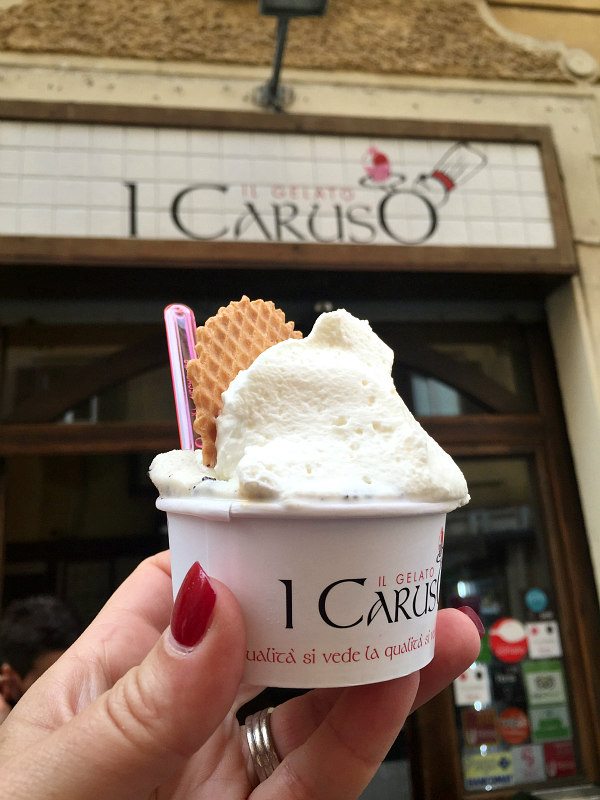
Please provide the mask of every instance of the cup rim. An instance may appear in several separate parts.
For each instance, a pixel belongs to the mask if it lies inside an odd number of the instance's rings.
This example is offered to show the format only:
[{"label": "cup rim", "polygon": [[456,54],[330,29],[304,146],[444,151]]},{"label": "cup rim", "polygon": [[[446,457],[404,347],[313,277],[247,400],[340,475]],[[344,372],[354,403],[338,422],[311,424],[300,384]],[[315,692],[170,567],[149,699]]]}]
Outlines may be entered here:
[{"label": "cup rim", "polygon": [[363,518],[422,516],[447,513],[457,508],[460,504],[460,500],[454,500],[434,503],[405,500],[378,500],[350,499],[346,501],[323,501],[313,502],[297,500],[292,502],[252,501],[226,498],[196,497],[159,497],[156,503],[157,508],[168,513],[196,516],[201,518],[228,521],[235,518],[301,518],[325,519],[354,517]]}]

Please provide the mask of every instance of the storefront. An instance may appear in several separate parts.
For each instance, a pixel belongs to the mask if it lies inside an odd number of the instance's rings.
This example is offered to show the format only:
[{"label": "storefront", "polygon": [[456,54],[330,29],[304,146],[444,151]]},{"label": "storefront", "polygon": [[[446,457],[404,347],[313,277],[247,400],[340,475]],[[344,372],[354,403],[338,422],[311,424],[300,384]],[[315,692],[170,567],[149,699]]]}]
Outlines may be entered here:
[{"label": "storefront", "polygon": [[[0,114],[0,254],[2,290],[2,479],[3,601],[40,591],[58,592],[89,617],[138,561],[166,544],[165,527],[145,472],[153,453],[178,446],[161,312],[170,301],[186,302],[201,321],[223,303],[244,294],[274,299],[306,334],[320,311],[341,306],[368,320],[395,352],[395,385],[424,426],[459,462],[468,480],[473,501],[448,519],[443,603],[475,607],[488,631],[479,660],[454,686],[419,712],[397,741],[369,798],[511,797],[518,790],[600,780],[599,678],[598,562],[595,474],[599,422],[596,392],[600,321],[594,308],[600,264],[599,195],[590,155],[597,146],[595,90],[552,77],[543,85],[344,74],[294,73],[298,104],[282,115],[259,112],[248,99],[264,71],[233,67],[120,65],[72,58],[66,66],[38,56],[37,63],[12,54],[4,63],[8,87]],[[53,96],[58,86],[68,102]]]}]

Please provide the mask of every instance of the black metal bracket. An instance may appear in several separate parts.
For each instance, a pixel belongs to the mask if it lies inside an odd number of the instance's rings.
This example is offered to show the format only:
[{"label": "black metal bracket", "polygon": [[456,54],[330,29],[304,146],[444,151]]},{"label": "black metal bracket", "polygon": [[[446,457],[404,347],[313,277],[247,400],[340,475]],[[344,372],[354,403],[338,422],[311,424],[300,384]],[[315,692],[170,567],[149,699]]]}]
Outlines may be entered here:
[{"label": "black metal bracket", "polygon": [[279,113],[294,100],[293,90],[280,85],[280,76],[287,37],[289,17],[280,16],[277,23],[276,44],[271,77],[268,82],[258,88],[255,93],[255,101],[264,108],[271,108]]},{"label": "black metal bracket", "polygon": [[293,17],[306,16],[321,16],[325,13],[327,6],[327,0],[259,0],[259,14],[277,17],[276,44],[271,78],[254,92],[253,99],[260,107],[269,108],[281,113],[294,99],[294,93],[292,89],[280,85],[280,77],[287,38],[289,22]]}]

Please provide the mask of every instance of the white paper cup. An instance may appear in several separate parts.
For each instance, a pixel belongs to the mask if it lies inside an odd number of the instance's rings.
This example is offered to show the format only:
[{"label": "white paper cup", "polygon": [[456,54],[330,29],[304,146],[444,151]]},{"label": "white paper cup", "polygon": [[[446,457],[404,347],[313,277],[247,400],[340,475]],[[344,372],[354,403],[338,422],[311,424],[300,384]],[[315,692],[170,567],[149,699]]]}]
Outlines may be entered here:
[{"label": "white paper cup", "polygon": [[253,685],[295,688],[344,686],[377,682],[408,674],[426,665],[433,657],[446,514],[457,504],[375,503],[356,501],[290,506],[206,498],[159,498],[157,507],[167,512],[174,596],[191,564],[198,560],[207,573],[226,584],[238,597],[247,625],[247,648],[244,681]]}]

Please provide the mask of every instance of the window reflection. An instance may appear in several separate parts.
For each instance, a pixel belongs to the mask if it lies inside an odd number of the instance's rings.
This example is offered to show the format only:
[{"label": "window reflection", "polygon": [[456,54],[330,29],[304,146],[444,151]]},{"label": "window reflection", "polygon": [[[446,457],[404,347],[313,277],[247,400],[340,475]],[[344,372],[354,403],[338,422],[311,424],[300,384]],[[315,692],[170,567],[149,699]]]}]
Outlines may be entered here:
[{"label": "window reflection", "polygon": [[174,412],[166,344],[162,325],[104,325],[44,326],[31,324],[5,330],[6,344],[2,369],[0,404],[2,421],[6,423],[58,423],[145,422],[174,421]]},{"label": "window reflection", "polygon": [[441,324],[424,323],[415,325],[388,322],[373,325],[375,332],[395,351],[393,374],[397,389],[411,410],[419,416],[455,416],[461,414],[496,413],[519,413],[535,410],[535,399],[530,369],[525,331],[517,326],[509,329],[495,325]]},{"label": "window reflection", "polygon": [[453,388],[433,378],[428,378],[414,373],[411,377],[411,386],[414,409],[413,413],[419,416],[455,416],[462,413],[460,394]]}]

